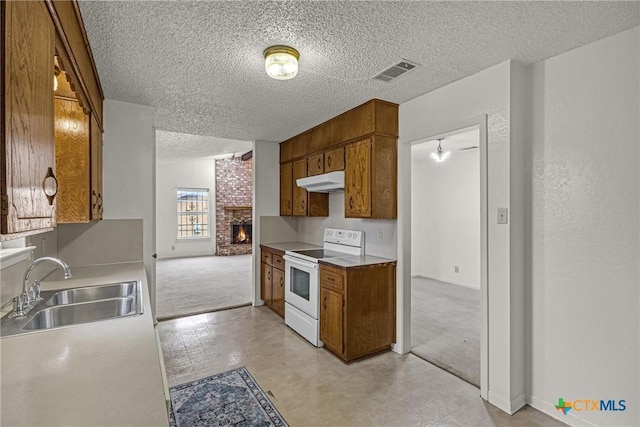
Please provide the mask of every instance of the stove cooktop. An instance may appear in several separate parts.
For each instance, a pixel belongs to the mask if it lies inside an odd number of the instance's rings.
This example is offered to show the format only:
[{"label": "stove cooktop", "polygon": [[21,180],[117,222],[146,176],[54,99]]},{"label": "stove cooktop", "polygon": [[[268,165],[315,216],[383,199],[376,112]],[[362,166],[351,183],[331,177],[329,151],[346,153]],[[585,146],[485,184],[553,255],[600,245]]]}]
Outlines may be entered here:
[{"label": "stove cooktop", "polygon": [[314,249],[312,250],[306,250],[292,251],[296,254],[316,259],[332,258],[348,256],[349,254],[323,249]]}]

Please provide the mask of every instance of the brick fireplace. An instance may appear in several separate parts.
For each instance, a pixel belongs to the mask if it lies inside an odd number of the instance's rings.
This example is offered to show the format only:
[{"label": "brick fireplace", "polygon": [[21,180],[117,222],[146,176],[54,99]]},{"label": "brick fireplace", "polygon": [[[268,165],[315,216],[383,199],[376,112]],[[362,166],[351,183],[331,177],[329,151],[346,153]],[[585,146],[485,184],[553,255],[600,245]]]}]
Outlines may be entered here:
[{"label": "brick fireplace", "polygon": [[252,189],[253,185],[252,159],[245,160],[234,158],[216,160],[216,255],[222,256],[248,254],[252,253],[252,202],[253,198]]}]

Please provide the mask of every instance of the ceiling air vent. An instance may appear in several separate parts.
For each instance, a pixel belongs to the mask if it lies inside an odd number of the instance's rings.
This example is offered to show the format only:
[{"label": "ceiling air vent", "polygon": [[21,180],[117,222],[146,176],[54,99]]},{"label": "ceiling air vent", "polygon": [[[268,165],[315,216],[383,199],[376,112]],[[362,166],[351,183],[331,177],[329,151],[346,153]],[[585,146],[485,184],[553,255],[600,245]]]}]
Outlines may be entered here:
[{"label": "ceiling air vent", "polygon": [[409,71],[413,69],[419,65],[410,62],[406,60],[397,63],[373,77],[373,78],[381,81],[388,82]]}]

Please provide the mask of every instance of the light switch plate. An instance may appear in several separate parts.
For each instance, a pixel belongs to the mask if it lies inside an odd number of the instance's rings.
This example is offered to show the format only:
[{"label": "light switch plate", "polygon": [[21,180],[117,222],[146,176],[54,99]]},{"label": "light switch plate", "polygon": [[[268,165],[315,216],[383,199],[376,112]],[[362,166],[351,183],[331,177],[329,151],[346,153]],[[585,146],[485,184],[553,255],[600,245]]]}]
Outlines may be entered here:
[{"label": "light switch plate", "polygon": [[497,223],[500,224],[508,224],[508,208],[498,208],[497,211]]}]

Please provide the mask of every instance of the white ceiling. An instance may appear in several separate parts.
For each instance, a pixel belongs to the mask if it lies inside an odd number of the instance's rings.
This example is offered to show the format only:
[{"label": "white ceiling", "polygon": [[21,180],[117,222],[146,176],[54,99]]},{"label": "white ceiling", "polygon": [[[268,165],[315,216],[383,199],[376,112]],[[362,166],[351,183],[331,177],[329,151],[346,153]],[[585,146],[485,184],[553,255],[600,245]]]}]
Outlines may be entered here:
[{"label": "white ceiling", "polygon": [[242,154],[252,150],[252,142],[248,141],[237,140],[218,138],[214,137],[172,132],[156,130],[156,159],[158,163],[165,163],[180,162],[192,160],[210,159],[219,156],[230,153],[235,153]]},{"label": "white ceiling", "polygon": [[[441,144],[443,151],[450,151],[452,156],[474,150],[478,150],[478,148],[469,149],[472,147],[479,147],[479,128],[476,126],[459,130],[447,135],[438,136],[442,138]],[[411,146],[412,158],[424,158],[429,159],[432,152],[435,152],[438,145],[438,139],[432,139],[415,144]]]},{"label": "white ceiling", "polygon": [[[640,2],[484,2],[254,1],[80,1],[80,6],[106,98],[157,107],[155,123],[159,130],[229,139],[282,141],[374,97],[400,103],[511,58],[527,63],[541,60],[640,24]],[[294,80],[276,82],[264,73],[263,50],[273,44],[287,44],[300,51],[300,72]],[[407,59],[421,66],[389,83],[372,80],[372,76],[402,59]]]}]

